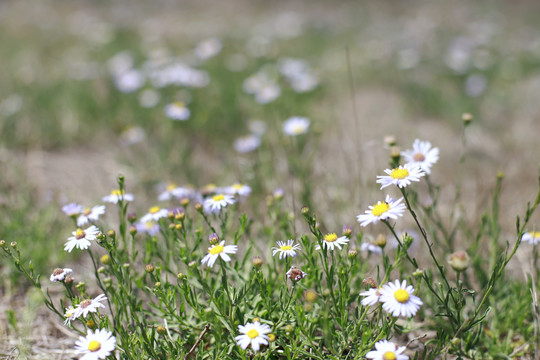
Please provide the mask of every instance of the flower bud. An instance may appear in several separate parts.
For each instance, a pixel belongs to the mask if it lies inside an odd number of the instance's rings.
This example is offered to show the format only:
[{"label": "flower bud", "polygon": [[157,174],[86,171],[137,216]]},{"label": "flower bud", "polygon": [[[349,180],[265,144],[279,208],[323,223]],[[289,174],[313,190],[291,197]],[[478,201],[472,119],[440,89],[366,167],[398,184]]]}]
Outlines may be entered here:
[{"label": "flower bud", "polygon": [[10,244],[11,247],[16,248],[17,246],[17,242],[16,241],[12,241]]},{"label": "flower bud", "polygon": [[6,245],[6,241],[4,240],[0,240],[0,246],[3,247]]},{"label": "flower bud", "polygon": [[304,294],[305,300],[311,303],[313,303],[317,300],[318,296],[317,292],[315,290],[309,289],[310,290],[306,290]]},{"label": "flower bud", "polygon": [[203,208],[202,204],[200,203],[196,203],[195,206],[196,211],[201,212],[202,212]]},{"label": "flower bud", "polygon": [[157,282],[154,284],[154,288],[160,288],[161,286],[161,282]]},{"label": "flower bud", "polygon": [[107,233],[107,236],[113,239],[114,239],[116,235],[115,231],[111,229],[111,231],[110,229]]},{"label": "flower bud", "polygon": [[215,245],[219,243],[219,238],[217,234],[215,233],[212,234],[208,236],[210,237],[208,238],[209,242],[211,245]]},{"label": "flower bud", "polygon": [[128,263],[123,263],[122,266],[123,268],[128,269],[129,269],[131,265]]},{"label": "flower bud", "polygon": [[447,261],[452,268],[457,272],[462,272],[466,270],[469,266],[470,264],[470,258],[466,252],[464,251],[456,251],[448,256]]},{"label": "flower bud", "polygon": [[97,272],[101,274],[105,273],[106,269],[102,266],[98,268],[97,271]]},{"label": "flower bud", "polygon": [[166,333],[166,329],[165,328],[161,326],[157,326],[156,331],[159,335],[164,335]]},{"label": "flower bud", "polygon": [[414,241],[414,238],[410,235],[407,233],[405,233],[401,235],[401,241],[405,249],[407,249],[411,246]]},{"label": "flower bud", "polygon": [[96,328],[96,326],[95,322],[91,319],[87,321],[86,324],[89,329],[93,329],[92,330]]},{"label": "flower bud", "polygon": [[281,200],[283,198],[284,194],[284,190],[282,188],[278,188],[273,191],[273,195],[274,199],[279,200]]},{"label": "flower bud", "polygon": [[270,342],[274,342],[276,340],[276,336],[272,333],[268,334],[268,339],[269,337],[268,341]]},{"label": "flower bud", "polygon": [[180,204],[184,207],[187,207],[189,205],[190,201],[190,199],[186,197],[185,197],[180,200]]},{"label": "flower bud", "polygon": [[285,326],[284,329],[286,333],[291,333],[294,329],[292,325],[289,324]]},{"label": "flower bud", "polygon": [[348,250],[348,257],[352,259],[353,258],[355,258],[358,254],[358,250],[353,248]]},{"label": "flower bud", "polygon": [[301,213],[304,215],[307,215],[309,212],[309,208],[307,206],[303,206],[301,209]]},{"label": "flower bud", "polygon": [[76,286],[76,288],[80,291],[78,292],[84,293],[86,290],[86,284],[83,282],[79,282]]},{"label": "flower bud", "polygon": [[379,233],[375,239],[374,238],[373,244],[381,248],[382,250],[386,246],[387,242],[386,236],[384,234],[380,233],[380,235]]},{"label": "flower bud", "polygon": [[172,223],[171,222],[168,226],[170,230],[172,230],[176,229],[176,224]]},{"label": "flower bud", "polygon": [[153,273],[155,268],[154,267],[152,264],[146,264],[145,267],[145,271],[148,273]]},{"label": "flower bud", "polygon": [[130,223],[134,223],[136,221],[137,217],[135,212],[131,212],[127,213],[127,219]]},{"label": "flower bud", "polygon": [[183,273],[179,272],[177,275],[177,279],[180,280],[182,280],[186,277]]},{"label": "flower bud", "polygon": [[261,268],[263,264],[264,263],[262,258],[259,256],[257,256],[252,259],[252,265],[256,268]]},{"label": "flower bud", "polygon": [[175,225],[175,229],[178,231],[181,231],[183,229],[183,225],[180,223],[179,223]]},{"label": "flower bud", "polygon": [[415,277],[420,277],[422,276],[424,272],[423,270],[419,268],[420,269],[417,269],[411,274]]},{"label": "flower bud", "polygon": [[198,261],[193,260],[195,261],[192,261],[188,263],[188,267],[192,267],[190,268],[196,267],[198,263],[196,262]]},{"label": "flower bud", "polygon": [[175,216],[175,220],[179,221],[183,221],[185,218],[185,212],[181,211],[183,212],[178,212]]},{"label": "flower bud", "polygon": [[342,230],[342,235],[348,237],[349,239],[352,233],[352,229],[351,226],[347,225],[343,225]]},{"label": "flower bud", "polygon": [[72,286],[74,282],[74,278],[71,276],[66,276],[65,280],[64,278],[64,282],[67,286],[71,287]]},{"label": "flower bud", "polygon": [[390,156],[392,159],[393,160],[397,162],[400,158],[401,154],[400,148],[397,146],[392,146],[390,149]]},{"label": "flower bud", "polygon": [[129,233],[133,236],[137,234],[137,230],[136,226],[132,225],[129,228]]},{"label": "flower bud", "polygon": [[396,144],[396,137],[393,135],[385,135],[383,139],[384,143],[389,146],[395,146]]},{"label": "flower bud", "polygon": [[473,119],[473,115],[470,113],[463,113],[462,116],[462,120],[465,126],[469,125]]}]

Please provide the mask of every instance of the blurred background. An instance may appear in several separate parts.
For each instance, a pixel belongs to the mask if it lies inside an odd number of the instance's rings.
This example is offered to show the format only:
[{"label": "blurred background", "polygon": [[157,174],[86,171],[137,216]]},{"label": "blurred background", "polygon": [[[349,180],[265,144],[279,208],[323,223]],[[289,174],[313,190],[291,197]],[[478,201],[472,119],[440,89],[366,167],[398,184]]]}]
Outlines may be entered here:
[{"label": "blurred background", "polygon": [[[65,258],[60,248],[71,229],[59,207],[73,201],[92,207],[115,187],[117,174],[126,176],[129,191],[150,206],[168,182],[199,187],[209,183],[224,185],[239,181],[249,184],[259,196],[284,187],[292,210],[297,211],[305,201],[322,214],[328,227],[349,223],[377,198],[375,178],[387,166],[389,150],[382,139],[393,134],[402,150],[410,147],[415,138],[428,140],[442,152],[431,179],[442,185],[443,199],[452,199],[455,194],[443,185],[459,183],[463,186],[461,213],[472,221],[478,218],[477,208],[486,204],[498,172],[505,173],[502,220],[511,234],[515,215],[535,193],[540,151],[540,21],[539,1],[375,1],[137,1],[6,1],[0,1],[0,166],[0,236],[32,249],[28,255],[45,275]],[[296,141],[283,137],[282,123],[293,115],[311,119],[310,135]],[[9,266],[0,264],[2,297],[12,299],[23,290],[17,287],[18,276]],[[464,137],[461,115],[466,112],[475,116]],[[252,204],[255,210],[261,198],[254,198]]]}]

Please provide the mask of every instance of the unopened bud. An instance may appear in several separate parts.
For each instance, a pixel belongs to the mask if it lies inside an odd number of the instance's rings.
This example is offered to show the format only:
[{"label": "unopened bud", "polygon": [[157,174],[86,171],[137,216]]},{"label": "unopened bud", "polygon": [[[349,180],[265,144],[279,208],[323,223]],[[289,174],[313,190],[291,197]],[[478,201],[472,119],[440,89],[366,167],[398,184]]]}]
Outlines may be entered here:
[{"label": "unopened bud", "polygon": [[208,239],[210,244],[213,245],[218,244],[219,242],[219,238],[217,234],[215,233],[212,234],[208,236],[210,237]]},{"label": "unopened bud", "polygon": [[462,116],[462,120],[465,126],[469,125],[473,119],[473,115],[470,113],[463,113]]},{"label": "unopened bud", "polygon": [[399,160],[399,159],[401,155],[400,148],[397,146],[392,146],[390,149],[390,157],[395,161]]},{"label": "unopened bud", "polygon": [[383,234],[381,233],[377,235],[377,236],[373,242],[373,244],[383,249],[386,246],[387,242],[386,236]]},{"label": "unopened bud", "polygon": [[252,265],[257,268],[258,268],[262,267],[263,263],[263,259],[259,256],[257,256],[252,259]]},{"label": "unopened bud", "polygon": [[289,324],[285,326],[284,329],[286,333],[291,333],[294,329],[292,325]]},{"label": "unopened bud", "polygon": [[186,276],[182,273],[180,271],[177,275],[177,279],[179,280],[183,280],[185,277]]},{"label": "unopened bud", "polygon": [[187,207],[189,205],[190,201],[190,199],[186,197],[180,200],[180,203],[183,207]]},{"label": "unopened bud", "polygon": [[307,206],[303,206],[301,209],[301,213],[304,215],[307,215],[309,212],[309,208]]},{"label": "unopened bud", "polygon": [[12,241],[10,244],[11,247],[16,248],[17,246],[17,242],[16,241]]},{"label": "unopened bud", "polygon": [[304,294],[305,300],[311,303],[313,303],[317,300],[318,296],[317,292],[315,290],[309,289],[310,290],[306,290]]},{"label": "unopened bud", "polygon": [[352,232],[352,230],[351,226],[347,225],[343,225],[342,230],[342,235],[347,237],[349,238],[351,236]]},{"label": "unopened bud", "polygon": [[469,266],[470,264],[470,258],[466,252],[464,251],[456,251],[448,256],[447,260],[450,266],[457,272],[462,272],[466,270]]},{"label": "unopened bud", "polygon": [[175,215],[175,219],[178,221],[183,221],[185,218],[185,212],[181,211],[183,212],[180,212]]},{"label": "unopened bud", "polygon": [[269,333],[271,334],[268,334],[268,341],[271,342],[275,342],[276,338],[276,337],[273,333]]},{"label": "unopened bud", "polygon": [[176,228],[176,224],[172,223],[171,222],[168,226],[170,230],[174,230]]},{"label": "unopened bud", "polygon": [[159,326],[156,328],[156,332],[160,335],[162,335],[166,333],[166,329],[164,327],[160,326]]},{"label": "unopened bud", "polygon": [[131,235],[135,235],[137,234],[137,230],[136,226],[132,225],[129,228],[129,232]]},{"label": "unopened bud", "polygon": [[154,266],[151,264],[146,264],[145,267],[145,271],[148,273],[153,273],[154,269]]},{"label": "unopened bud", "polygon": [[134,212],[129,212],[127,215],[127,220],[131,223],[135,222],[137,218],[136,213]]},{"label": "unopened bud", "polygon": [[395,146],[396,144],[396,137],[393,135],[385,135],[383,139],[384,143],[389,146]]},{"label": "unopened bud", "polygon": [[160,288],[161,286],[161,282],[156,282],[154,285],[155,288]]},{"label": "unopened bud", "polygon": [[110,229],[107,233],[107,236],[113,239],[114,239],[116,235],[115,231],[111,229],[111,231]]},{"label": "unopened bud", "polygon": [[175,229],[178,231],[181,231],[183,229],[183,225],[180,223],[179,223],[175,225]]},{"label": "unopened bud", "polygon": [[4,240],[0,240],[0,246],[3,247],[6,245],[6,241]]},{"label": "unopened bud", "polygon": [[202,204],[201,203],[197,203],[195,204],[195,208],[198,212],[202,212],[203,208]]},{"label": "unopened bud", "polygon": [[91,319],[86,322],[87,327],[91,329],[95,329],[96,327],[96,326],[95,322]]},{"label": "unopened bud", "polygon": [[348,250],[348,257],[352,259],[353,258],[355,258],[358,254],[358,250],[353,248]]},{"label": "unopened bud", "polygon": [[197,266],[198,262],[197,264],[197,261],[193,260],[195,261],[192,261],[188,263],[188,267],[193,267]]}]

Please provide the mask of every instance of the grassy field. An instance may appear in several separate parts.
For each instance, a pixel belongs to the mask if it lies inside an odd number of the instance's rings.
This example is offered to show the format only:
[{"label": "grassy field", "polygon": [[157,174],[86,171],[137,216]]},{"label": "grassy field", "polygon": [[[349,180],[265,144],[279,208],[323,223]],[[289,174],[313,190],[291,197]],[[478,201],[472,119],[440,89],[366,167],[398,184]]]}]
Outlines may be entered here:
[{"label": "grassy field", "polygon": [[[104,233],[113,228],[119,237],[118,249],[101,246],[93,256],[118,256],[119,268],[106,268],[101,276],[122,283],[121,262],[141,271],[129,278],[128,289],[155,306],[145,310],[141,323],[150,328],[164,319],[180,329],[161,341],[155,330],[120,331],[117,322],[142,304],[123,302],[121,294],[106,293],[112,302],[96,322],[116,335],[119,358],[135,358],[128,348],[141,347],[141,359],[163,356],[245,359],[352,359],[365,357],[377,341],[388,339],[403,347],[411,359],[452,358],[535,358],[538,354],[538,309],[536,300],[539,275],[536,246],[519,242],[522,234],[539,228],[539,214],[524,215],[538,192],[540,88],[540,6],[532,1],[508,2],[402,2],[306,1],[269,3],[243,0],[200,2],[196,1],[34,2],[24,0],[0,2],[0,164],[0,236],[6,243],[0,264],[0,358],[75,359],[74,342],[91,327],[85,322],[70,328],[42,306],[39,283],[63,312],[67,305],[63,288],[47,279],[56,267],[70,267],[87,286],[70,299],[73,304],[106,288],[97,278],[96,264],[82,251],[65,252],[62,247],[75,227],[61,207],[72,202],[88,207],[103,204],[102,198],[118,187],[117,176],[124,176],[126,191],[136,196],[128,208],[140,218],[151,206],[180,207],[180,201],[157,201],[170,182],[200,192],[185,205],[186,223],[182,222],[185,247],[175,248],[163,219],[161,236],[137,234],[137,244],[130,249],[126,208],[109,206],[97,224]],[[417,137],[440,149],[440,158],[428,176],[405,193],[427,233],[424,241],[412,215],[391,223],[360,227],[355,217],[382,199],[375,177],[396,163],[390,154],[410,148]],[[415,318],[396,320],[360,305],[368,277],[382,287],[384,280],[407,279],[425,304]],[[208,197],[208,183],[224,187],[240,181],[253,189],[226,217],[202,217],[194,206]],[[223,263],[213,280],[211,270],[194,271],[192,261],[200,262],[207,246],[202,244],[213,231],[239,246],[238,263]],[[271,255],[271,247],[290,238],[302,245],[303,270],[316,278],[288,286],[284,267]],[[228,334],[255,317],[271,327],[278,339],[262,351],[242,350]],[[188,277],[175,288],[184,297],[186,323],[163,311],[164,296],[154,283],[168,284],[178,271]],[[341,257],[329,251],[319,258],[313,246],[327,234],[341,233],[343,224],[353,228]],[[307,133],[288,137],[283,131],[284,122],[294,116],[311,120]],[[453,271],[445,259],[456,250],[467,250],[471,267],[463,273]],[[360,250],[362,243],[372,242],[381,234],[389,241],[383,256]],[[408,253],[404,243],[390,250],[393,232],[416,234]],[[31,281],[16,268],[18,264],[30,269],[43,278]],[[254,255],[262,256],[266,266],[256,272],[250,264]],[[187,300],[188,289],[197,289],[201,308]],[[368,319],[385,330],[379,334],[362,327]],[[313,288],[320,301],[311,304],[304,293]],[[161,266],[164,273],[143,271],[147,263]],[[281,312],[267,309],[272,302],[284,303]],[[205,309],[231,314],[211,318]],[[346,256],[351,249],[359,250],[358,258]],[[249,284],[255,289],[266,295],[249,294]],[[470,124],[462,120],[465,113],[473,115]],[[444,270],[439,271],[433,258],[441,260]],[[391,189],[391,195],[401,197],[400,189]],[[255,303],[238,305],[244,297]],[[427,244],[434,243],[432,257]]]}]

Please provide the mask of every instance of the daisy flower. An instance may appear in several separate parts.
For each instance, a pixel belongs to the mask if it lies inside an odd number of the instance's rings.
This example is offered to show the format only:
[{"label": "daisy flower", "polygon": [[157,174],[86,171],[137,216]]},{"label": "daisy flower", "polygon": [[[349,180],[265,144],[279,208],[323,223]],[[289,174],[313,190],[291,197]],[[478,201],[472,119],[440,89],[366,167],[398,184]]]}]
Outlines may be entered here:
[{"label": "daisy flower", "polygon": [[259,137],[255,135],[247,135],[236,139],[234,143],[234,147],[237,152],[240,153],[246,153],[251,152],[255,150],[260,146],[261,142],[261,141]]},{"label": "daisy flower", "polygon": [[116,189],[117,190],[112,190],[110,194],[102,198],[102,201],[110,203],[116,204],[120,201],[123,201],[130,202],[134,200],[134,198],[133,194],[127,193],[127,194],[123,191]]},{"label": "daisy flower", "polygon": [[383,304],[383,309],[396,317],[400,316],[409,317],[414,316],[423,303],[417,296],[413,295],[414,289],[412,285],[408,285],[405,279],[401,283],[396,279],[394,283],[390,282],[387,284],[382,286],[380,300]]},{"label": "daisy flower", "polygon": [[70,204],[65,205],[62,207],[62,211],[68,216],[77,216],[83,212],[84,211],[84,207],[78,204],[74,203],[70,203]]},{"label": "daisy flower", "polygon": [[532,231],[533,232],[528,232],[523,235],[521,240],[532,244],[535,245],[539,243],[540,241],[540,232]]},{"label": "daisy flower", "polygon": [[194,192],[191,189],[183,187],[179,187],[175,184],[172,183],[167,186],[166,190],[159,195],[158,198],[159,201],[165,201],[169,200],[174,197],[175,198],[179,199],[184,198],[188,198]]},{"label": "daisy flower", "polygon": [[254,352],[259,351],[261,345],[268,345],[269,336],[265,335],[271,332],[270,326],[266,324],[261,324],[257,320],[253,323],[247,323],[245,326],[241,325],[237,326],[241,335],[234,337],[237,343],[244,351],[250,344]]},{"label": "daisy flower", "polygon": [[89,329],[86,337],[81,336],[77,342],[76,340],[75,351],[76,354],[84,354],[79,360],[91,360],[106,359],[115,349],[116,340],[114,336],[112,336],[112,332],[102,329],[95,330],[95,332]]},{"label": "daisy flower", "polygon": [[310,119],[303,117],[290,117],[284,122],[283,127],[283,132],[288,136],[295,136],[303,134],[307,132],[310,125]]},{"label": "daisy flower", "polygon": [[216,56],[220,52],[222,48],[222,44],[220,40],[214,37],[203,40],[198,43],[194,51],[196,56],[200,59],[204,60]]},{"label": "daisy flower", "polygon": [[300,245],[298,244],[294,244],[294,240],[290,239],[286,241],[288,242],[277,241],[277,243],[278,247],[274,247],[272,248],[273,252],[273,256],[275,256],[278,252],[279,254],[279,258],[280,260],[287,257],[294,257],[296,256],[296,252],[301,250]]},{"label": "daisy flower", "polygon": [[53,282],[64,281],[65,277],[73,272],[72,269],[68,268],[56,268],[50,277],[50,281]]},{"label": "daisy flower", "polygon": [[166,116],[174,120],[182,121],[187,120],[190,116],[190,111],[183,102],[177,101],[167,105],[164,110]]},{"label": "daisy flower", "polygon": [[307,273],[306,273],[294,266],[291,266],[291,267],[287,273],[286,274],[291,280],[296,282],[302,279],[307,276]]},{"label": "daisy flower", "polygon": [[422,176],[426,175],[425,174],[420,167],[410,164],[406,164],[397,168],[383,170],[388,175],[382,176],[377,176],[378,180],[376,182],[381,184],[381,189],[391,185],[395,185],[399,187],[399,188],[403,188],[411,184],[412,180],[418,182]]},{"label": "daisy flower", "polygon": [[237,245],[224,245],[226,241],[222,241],[218,244],[214,245],[208,248],[208,254],[204,256],[201,261],[202,265],[206,263],[208,267],[213,267],[218,257],[221,257],[222,261],[228,262],[232,260],[228,254],[235,254],[238,249]]},{"label": "daisy flower", "polygon": [[363,242],[361,245],[360,250],[364,252],[365,251],[366,251],[377,254],[382,254],[382,248],[370,242]]},{"label": "daisy flower", "polygon": [[[334,250],[334,246],[341,250],[341,245],[345,245],[349,242],[349,238],[345,236],[339,237],[339,239],[335,233],[330,233],[323,236],[323,247],[328,249],[330,250]],[[319,250],[321,249],[320,245],[316,245],[315,249]]]},{"label": "daisy flower", "polygon": [[401,154],[407,163],[414,166],[420,167],[425,173],[430,174],[430,170],[433,164],[437,162],[439,158],[439,148],[432,148],[430,141],[423,141],[416,139],[413,144],[413,149],[404,151]]},{"label": "daisy flower", "polygon": [[368,207],[365,213],[357,216],[357,220],[361,226],[366,226],[371,223],[376,224],[379,220],[396,219],[402,215],[406,208],[405,204],[402,203],[403,198],[396,200],[387,195],[385,201],[380,201],[376,204]]},{"label": "daisy flower", "polygon": [[221,209],[227,206],[235,203],[234,196],[227,194],[218,194],[206,199],[203,205],[204,211],[207,213],[215,213],[215,214],[219,213]]},{"label": "daisy flower", "polygon": [[93,299],[88,299],[84,300],[77,304],[75,309],[74,318],[82,317],[86,318],[89,313],[97,312],[98,308],[101,307],[106,308],[101,302],[107,299],[104,294],[102,294]]},{"label": "daisy flower", "polygon": [[97,221],[99,218],[99,216],[105,213],[105,206],[103,205],[97,205],[99,206],[95,206],[92,208],[85,208],[79,216],[78,215],[77,222],[77,226],[81,226],[86,224],[91,221]]},{"label": "daisy flower", "polygon": [[76,247],[77,248],[83,250],[87,249],[91,245],[91,241],[95,241],[100,231],[96,226],[93,225],[84,230],[80,229],[80,228],[73,232],[72,233],[73,236],[68,238],[68,241],[65,243],[64,250],[70,252]]},{"label": "daisy flower", "polygon": [[77,312],[75,308],[72,306],[71,306],[67,308],[64,314],[64,316],[66,319],[64,323],[64,325],[71,325],[71,321],[76,319],[78,317],[76,316],[75,316]]},{"label": "daisy flower", "polygon": [[137,230],[137,232],[150,234],[148,235],[153,236],[158,235],[160,228],[159,224],[153,221],[150,221],[146,222],[139,222],[135,224],[135,226]]},{"label": "daisy flower", "polygon": [[149,212],[142,217],[141,216],[140,222],[144,223],[154,221],[160,221],[158,220],[162,218],[168,216],[168,210],[166,209],[162,209],[158,206],[154,206],[149,209]]},{"label": "daisy flower", "polygon": [[398,347],[393,343],[386,340],[383,340],[376,343],[375,342],[375,346],[376,350],[371,351],[366,354],[366,358],[376,360],[407,360],[410,358],[406,355],[403,355],[403,353],[406,349],[406,346]]},{"label": "daisy flower", "polygon": [[359,294],[361,296],[366,296],[364,297],[366,298],[362,299],[361,304],[364,306],[373,306],[377,304],[380,300],[381,295],[382,295],[380,291],[382,289],[380,288],[372,288],[368,290]]},{"label": "daisy flower", "polygon": [[227,194],[243,196],[244,197],[248,196],[251,192],[252,190],[250,186],[244,184],[238,183],[236,183],[232,185],[224,189],[224,190]]}]

